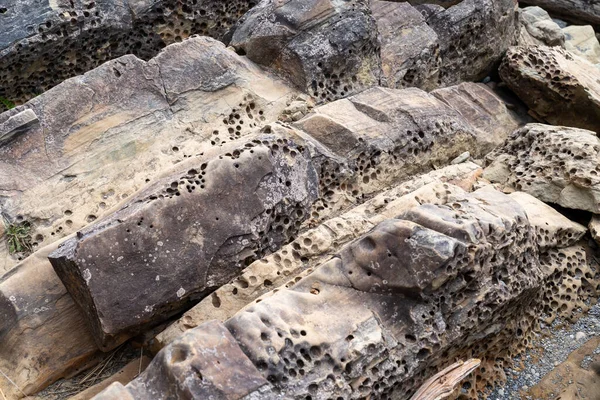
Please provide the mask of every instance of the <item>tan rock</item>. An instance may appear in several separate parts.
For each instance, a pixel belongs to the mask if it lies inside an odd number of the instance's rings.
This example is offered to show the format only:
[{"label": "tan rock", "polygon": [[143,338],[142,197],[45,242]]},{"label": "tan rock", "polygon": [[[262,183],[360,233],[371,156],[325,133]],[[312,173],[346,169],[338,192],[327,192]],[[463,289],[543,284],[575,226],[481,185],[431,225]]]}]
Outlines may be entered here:
[{"label": "tan rock", "polygon": [[526,46],[536,45],[557,46],[564,47],[565,39],[565,34],[557,24],[553,21],[548,12],[541,8],[536,6],[531,6],[519,10],[519,21],[521,26],[520,30],[519,45]]},{"label": "tan rock", "polygon": [[541,122],[557,125],[569,126],[592,130],[596,132],[600,132],[600,84],[598,80],[598,68],[584,59],[557,47],[532,46],[528,47],[514,47],[508,50],[499,70],[502,80],[530,107],[532,115]]},{"label": "tan rock", "polygon": [[5,396],[11,399],[33,394],[60,378],[67,376],[84,368],[95,361],[94,357],[98,351],[83,315],[68,293],[47,259],[48,254],[56,248],[58,244],[53,244],[37,251],[0,279],[0,370],[17,385],[19,390],[0,373],[0,387]]},{"label": "tan rock", "polygon": [[596,34],[592,26],[588,25],[584,26],[571,25],[562,29],[566,37],[565,48],[572,53],[580,56],[586,59],[593,64],[600,64],[600,44],[596,36]]},{"label": "tan rock", "polygon": [[[1,147],[0,178],[1,208],[11,221],[20,217],[32,224],[32,237],[35,246],[42,247],[82,228],[90,222],[107,215],[110,209],[179,162],[242,136],[270,121],[275,121],[296,92],[229,50],[221,43],[206,37],[196,37],[168,47],[148,63],[130,55],[111,61],[84,75],[68,80],[21,106],[0,115],[0,126],[22,114],[34,112],[39,121]],[[0,271],[9,270],[18,260],[0,247]]]},{"label": "tan rock", "polygon": [[570,220],[551,207],[527,193],[521,192],[515,192],[508,195],[513,199],[519,203],[524,209],[531,224],[536,231],[539,247],[543,250],[549,248],[563,248],[573,245],[580,240],[587,231],[585,227],[577,223]]},{"label": "tan rock", "polygon": [[594,215],[591,219],[588,225],[589,230],[592,237],[596,242],[600,244],[600,216],[596,215]]},{"label": "tan rock", "polygon": [[561,127],[539,124],[529,124],[511,134],[504,144],[488,155],[484,177],[503,186],[525,192],[547,203],[555,203],[567,208],[584,210],[596,213],[600,212],[600,183],[598,161],[600,157],[600,141],[593,132],[575,128]]},{"label": "tan rock", "polygon": [[[362,235],[387,218],[392,218],[413,207],[426,203],[444,204],[457,183],[465,190],[469,190],[481,170],[474,164],[469,163],[444,168],[413,179],[381,194],[359,206],[337,217],[323,222],[317,227],[301,234],[293,241],[276,252],[249,265],[239,277],[227,284],[222,286],[187,312],[177,321],[155,337],[152,350],[156,352],[174,340],[186,331],[213,319],[224,321],[265,293],[283,285],[292,286],[301,274],[305,271],[309,272],[327,260],[344,245]],[[453,185],[443,184],[450,181]]]}]

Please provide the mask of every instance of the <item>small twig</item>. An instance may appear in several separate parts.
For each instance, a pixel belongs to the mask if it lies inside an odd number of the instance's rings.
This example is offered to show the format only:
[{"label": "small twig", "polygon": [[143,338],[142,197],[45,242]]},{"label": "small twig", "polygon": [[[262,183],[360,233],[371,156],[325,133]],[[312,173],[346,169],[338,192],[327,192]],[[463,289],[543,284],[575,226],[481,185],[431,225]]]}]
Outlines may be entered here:
[{"label": "small twig", "polygon": [[143,346],[141,346],[140,351],[140,357],[139,368],[137,376],[139,376],[141,373],[142,366],[143,350]]},{"label": "small twig", "polygon": [[479,359],[471,359],[465,362],[459,361],[451,365],[427,380],[415,394],[411,398],[411,400],[436,400],[446,398],[453,392],[456,385],[458,384],[482,363]]},{"label": "small twig", "polygon": [[16,383],[11,380],[2,370],[0,370],[0,374],[1,374],[14,386],[18,389],[20,393],[24,395],[25,397],[27,396]]},{"label": "small twig", "polygon": [[6,395],[5,397],[4,393],[0,387],[0,393],[2,396],[3,400],[7,400]]}]

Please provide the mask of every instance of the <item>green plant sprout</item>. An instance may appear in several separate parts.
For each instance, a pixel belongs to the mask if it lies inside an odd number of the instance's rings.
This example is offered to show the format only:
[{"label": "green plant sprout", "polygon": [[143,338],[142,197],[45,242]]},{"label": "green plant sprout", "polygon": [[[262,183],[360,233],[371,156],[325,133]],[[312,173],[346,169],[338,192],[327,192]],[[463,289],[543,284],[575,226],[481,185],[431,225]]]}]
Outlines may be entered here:
[{"label": "green plant sprout", "polygon": [[31,238],[30,234],[31,228],[30,224],[26,221],[21,223],[15,224],[10,223],[4,219],[5,232],[7,239],[10,254],[31,252],[32,249],[31,244]]},{"label": "green plant sprout", "polygon": [[1,96],[0,97],[0,103],[4,105],[7,109],[11,109],[15,107],[15,103]]}]

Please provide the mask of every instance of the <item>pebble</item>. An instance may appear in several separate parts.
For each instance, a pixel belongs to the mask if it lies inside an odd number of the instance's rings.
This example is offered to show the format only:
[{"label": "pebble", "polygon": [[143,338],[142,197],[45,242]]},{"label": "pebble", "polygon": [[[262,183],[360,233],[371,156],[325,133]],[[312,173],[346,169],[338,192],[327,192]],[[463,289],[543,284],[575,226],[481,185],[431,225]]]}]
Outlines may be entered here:
[{"label": "pebble", "polygon": [[587,335],[583,332],[577,332],[575,336],[575,339],[578,341],[584,340],[585,339]]}]

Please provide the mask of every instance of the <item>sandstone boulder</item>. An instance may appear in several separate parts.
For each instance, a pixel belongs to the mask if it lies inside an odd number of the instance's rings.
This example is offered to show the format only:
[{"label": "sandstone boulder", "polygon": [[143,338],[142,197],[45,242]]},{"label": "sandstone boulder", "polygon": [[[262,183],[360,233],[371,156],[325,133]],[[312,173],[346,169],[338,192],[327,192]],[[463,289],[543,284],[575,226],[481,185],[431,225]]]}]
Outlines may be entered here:
[{"label": "sandstone boulder", "polygon": [[545,202],[558,204],[564,207],[600,213],[600,181],[599,177],[600,141],[594,132],[574,128],[560,127],[538,124],[529,124],[514,132],[506,141],[487,157],[486,167],[484,177],[505,187],[525,192]]},{"label": "sandstone boulder", "polygon": [[[397,219],[386,220],[370,232],[341,250],[336,256],[290,287],[262,297],[224,323],[240,347],[268,383],[259,389],[247,390],[238,396],[250,399],[301,398],[316,396],[358,398],[372,394],[404,398],[417,388],[428,367],[435,369],[445,362],[439,357],[447,351],[469,353],[471,346],[503,331],[505,343],[514,339],[515,320],[519,320],[533,300],[543,278],[543,273],[538,262],[534,233],[523,210],[507,196],[490,189],[482,189],[471,195],[458,193],[449,197],[449,206],[421,205]],[[138,387],[160,391],[157,381],[141,376],[131,384],[105,392],[101,399],[116,399],[116,391],[134,396]],[[164,368],[182,380],[189,372],[179,370],[177,362]],[[178,348],[177,341],[160,352],[157,359],[161,360]],[[206,328],[201,325],[184,335],[201,335]],[[189,363],[202,350],[187,351]],[[214,385],[208,377],[206,387]]]},{"label": "sandstone boulder", "polygon": [[[517,22],[514,2],[504,0],[495,2],[483,0],[423,2],[420,1],[402,2],[375,1],[370,4],[379,32],[381,47],[382,80],[388,87],[417,87],[429,90],[439,87],[453,85],[465,81],[480,80],[487,76],[499,61],[506,50],[516,40]],[[447,8],[433,4],[440,3]]]},{"label": "sandstone boulder", "polygon": [[519,41],[519,45],[525,46],[534,45],[559,46],[563,47],[565,43],[565,32],[562,31],[560,26],[554,22],[548,13],[542,8],[535,6],[520,8],[519,19],[521,25]]},{"label": "sandstone boulder", "polygon": [[232,37],[230,45],[253,61],[275,71],[292,82],[299,88],[315,97],[319,101],[331,101],[357,92],[364,88],[379,85],[380,66],[378,54],[377,29],[366,0],[359,0],[352,2],[341,2],[329,0],[312,0],[308,3],[302,0],[295,0],[284,2],[273,0],[263,0],[241,19]]},{"label": "sandstone boulder", "polygon": [[426,22],[425,17],[415,8],[407,2],[373,1],[370,6],[376,22],[379,35],[382,73],[382,80],[386,86],[398,88],[407,87],[417,87],[428,90],[438,87],[438,77],[442,62],[439,52],[439,43],[437,34]]},{"label": "sandstone boulder", "polygon": [[530,107],[532,115],[541,122],[557,125],[562,125],[600,131],[600,84],[597,79],[599,69],[587,61],[564,50],[554,47],[532,46],[530,47],[512,47],[507,53],[500,68],[500,75],[503,81]]},{"label": "sandstone boulder", "polygon": [[560,17],[573,22],[585,22],[597,25],[600,24],[600,5],[594,2],[590,2],[586,0],[527,0],[527,4],[529,4],[541,7],[554,15],[560,16]]},{"label": "sandstone boulder", "polygon": [[65,242],[48,257],[66,287],[86,313],[99,347],[108,350],[186,307],[191,301],[198,300],[235,276],[246,265],[290,240],[307,217],[318,190],[317,166],[313,163],[308,149],[285,137],[263,135],[239,143],[233,142],[211,153],[178,164],[174,170],[136,195],[123,207],[108,217],[78,232],[76,237]]},{"label": "sandstone boulder", "polygon": [[586,59],[593,64],[600,64],[600,44],[596,36],[596,34],[592,26],[580,26],[572,25],[563,29],[566,39],[565,44],[565,48],[572,53],[580,56]]},{"label": "sandstone boulder", "polygon": [[[91,222],[108,214],[112,208],[177,163],[243,136],[277,118],[296,92],[229,50],[221,43],[209,38],[193,38],[166,48],[155,58],[147,62],[130,55],[119,58],[81,76],[70,79],[27,103],[0,115],[0,136],[11,135],[12,139],[0,146],[0,206],[6,219],[16,222],[27,221],[31,226],[30,234],[34,248],[43,247],[82,228]],[[18,255],[9,255],[8,249],[0,248],[0,272],[8,270],[18,262]]]},{"label": "sandstone boulder", "polygon": [[[67,79],[92,69],[109,60],[128,54],[133,54],[142,59],[148,60],[157,54],[166,45],[181,41],[196,33],[222,39],[229,28],[256,2],[243,0],[229,2],[209,1],[177,3],[160,0],[110,0],[98,2],[87,0],[46,0],[40,1],[20,0],[0,5],[0,97],[21,104]],[[1,111],[6,105],[0,104]]]},{"label": "sandstone boulder", "polygon": [[157,352],[187,331],[213,319],[225,321],[243,308],[274,288],[282,286],[290,287],[313,269],[328,260],[347,243],[359,237],[386,219],[392,218],[409,209],[424,203],[439,204],[446,203],[449,195],[459,190],[454,184],[470,191],[481,169],[473,163],[447,167],[419,176],[401,184],[334,218],[324,221],[317,227],[302,233],[293,241],[276,252],[249,265],[239,277],[222,286],[183,315],[180,319],[156,336],[152,349]]},{"label": "sandstone boulder", "polygon": [[0,389],[7,398],[14,399],[33,394],[60,378],[78,372],[96,361],[94,357],[98,351],[84,316],[73,300],[56,274],[47,258],[48,254],[56,249],[56,243],[39,250],[21,263],[9,273],[0,278],[0,370],[4,375],[0,374]]}]

